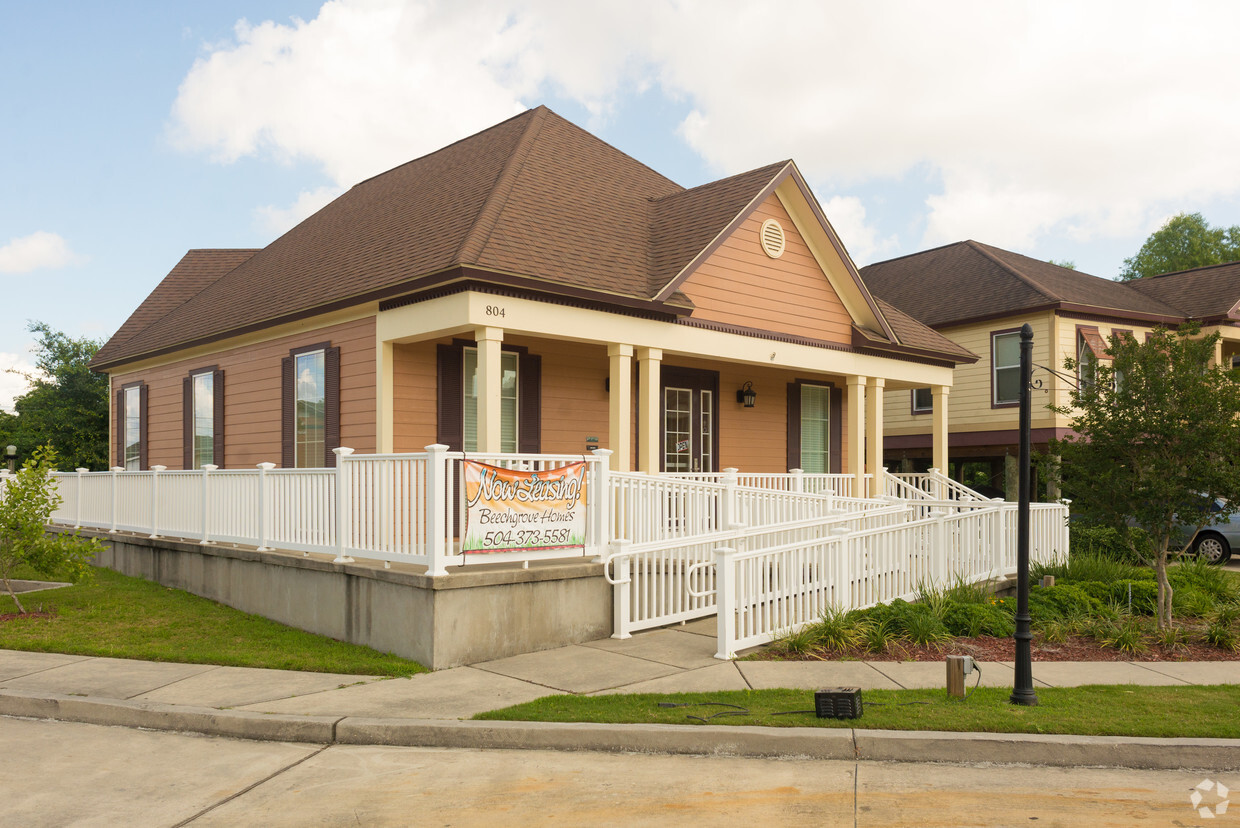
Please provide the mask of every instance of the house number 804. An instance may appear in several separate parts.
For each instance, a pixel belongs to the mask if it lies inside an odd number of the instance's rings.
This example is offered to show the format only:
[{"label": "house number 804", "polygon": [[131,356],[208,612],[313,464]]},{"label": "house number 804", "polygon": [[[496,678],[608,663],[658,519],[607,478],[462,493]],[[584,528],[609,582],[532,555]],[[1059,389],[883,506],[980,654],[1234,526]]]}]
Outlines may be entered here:
[{"label": "house number 804", "polygon": [[486,315],[494,317],[506,317],[506,310],[503,306],[487,305],[486,308]]}]

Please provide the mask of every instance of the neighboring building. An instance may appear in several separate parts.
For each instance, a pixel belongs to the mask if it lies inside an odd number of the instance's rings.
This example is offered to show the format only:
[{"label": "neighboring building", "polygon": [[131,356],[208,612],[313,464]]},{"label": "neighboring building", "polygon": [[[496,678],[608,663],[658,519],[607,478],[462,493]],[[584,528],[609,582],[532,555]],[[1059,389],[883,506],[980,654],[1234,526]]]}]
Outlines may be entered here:
[{"label": "neighboring building", "polygon": [[[950,395],[949,448],[952,474],[974,485],[985,479],[999,490],[1014,476],[1018,442],[1019,328],[1028,322],[1034,330],[1035,389],[1032,412],[1032,436],[1035,449],[1045,450],[1048,439],[1069,434],[1069,419],[1048,410],[1047,404],[1067,405],[1070,384],[1080,378],[1062,376],[1065,358],[1090,354],[1104,360],[1107,337],[1121,331],[1142,337],[1156,326],[1175,327],[1191,319],[1203,323],[1205,332],[1220,331],[1224,336],[1216,351],[1216,363],[1231,365],[1240,355],[1240,262],[1122,283],[1103,279],[970,240],[867,266],[860,273],[875,295],[906,309],[919,320],[982,358],[959,369]],[[931,464],[931,419],[936,402],[928,388],[887,395],[885,454],[888,466],[908,469]]]},{"label": "neighboring building", "polygon": [[[97,354],[92,366],[111,376],[114,463],[129,468],[249,467],[268,460],[286,467],[330,465],[340,444],[362,452],[411,452],[437,442],[468,451],[578,453],[597,447],[613,449],[613,468],[647,471],[713,471],[732,465],[751,472],[842,471],[859,476],[881,464],[885,391],[951,387],[954,367],[977,357],[870,294],[794,163],[789,160],[687,190],[541,107],[358,184],[262,250],[192,250]],[[757,392],[751,408],[744,402],[743,389]]]}]

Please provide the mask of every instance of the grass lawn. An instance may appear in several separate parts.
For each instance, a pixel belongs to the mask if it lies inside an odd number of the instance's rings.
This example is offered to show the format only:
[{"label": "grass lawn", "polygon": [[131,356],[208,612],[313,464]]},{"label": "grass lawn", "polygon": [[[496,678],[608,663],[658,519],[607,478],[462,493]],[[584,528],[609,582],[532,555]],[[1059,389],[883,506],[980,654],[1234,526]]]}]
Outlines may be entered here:
[{"label": "grass lawn", "polygon": [[[1037,689],[1039,706],[1026,707],[1009,704],[1010,688],[977,688],[964,700],[948,697],[943,689],[909,690],[863,690],[863,716],[855,720],[820,719],[815,716],[812,690],[763,690],[663,695],[553,696],[475,716],[483,720],[677,724],[691,726],[704,724],[686,716],[710,717],[722,712],[741,712],[730,707],[701,705],[703,701],[735,705],[747,709],[748,715],[721,715],[706,722],[713,725],[861,728],[871,729],[1169,737],[1240,738],[1240,690],[1235,686],[1146,687],[1123,685]],[[662,708],[659,703],[698,703],[687,707]],[[780,711],[810,711],[792,715],[773,715]]]},{"label": "grass lawn", "polygon": [[[92,582],[47,591],[21,594],[22,602],[28,612],[52,609],[51,618],[19,618],[0,621],[0,649],[35,651],[124,658],[365,675],[406,676],[427,671],[422,665],[410,660],[306,632],[178,590],[97,567]],[[14,603],[0,583],[0,615],[17,612]],[[18,573],[17,578],[38,579],[33,573]]]}]

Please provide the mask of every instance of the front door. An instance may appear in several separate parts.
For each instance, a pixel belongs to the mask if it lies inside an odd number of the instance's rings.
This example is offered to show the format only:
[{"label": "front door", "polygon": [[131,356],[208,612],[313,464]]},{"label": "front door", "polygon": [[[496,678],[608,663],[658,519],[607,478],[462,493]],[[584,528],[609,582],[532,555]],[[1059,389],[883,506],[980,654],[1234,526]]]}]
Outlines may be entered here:
[{"label": "front door", "polygon": [[713,472],[717,470],[718,376],[716,372],[664,366],[661,372],[663,423],[662,445],[663,449],[662,470],[666,472]]}]

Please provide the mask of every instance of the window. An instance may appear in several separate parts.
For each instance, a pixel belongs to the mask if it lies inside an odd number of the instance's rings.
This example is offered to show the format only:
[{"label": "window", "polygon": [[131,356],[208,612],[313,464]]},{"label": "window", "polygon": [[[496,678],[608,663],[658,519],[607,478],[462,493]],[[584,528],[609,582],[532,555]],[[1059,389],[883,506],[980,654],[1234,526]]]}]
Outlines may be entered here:
[{"label": "window", "polygon": [[124,432],[123,443],[124,447],[123,464],[126,471],[133,471],[141,469],[142,424],[141,397],[141,387],[130,387],[125,389],[123,393],[124,405],[123,412]]},{"label": "window", "polygon": [[788,384],[787,405],[788,409],[787,458],[788,468],[800,468],[809,473],[839,473],[841,464],[842,410],[842,396],[840,390],[827,382],[799,380]]},{"label": "window", "polygon": [[912,390],[912,411],[915,413],[923,413],[933,411],[933,397],[931,388],[925,387]]},{"label": "window", "polygon": [[[473,341],[455,340],[450,344],[440,344],[437,349],[437,441],[450,447],[454,451],[477,451],[477,349]],[[540,409],[541,357],[528,353],[528,349],[518,346],[503,346],[501,353],[501,450],[505,452],[538,453],[541,449],[541,413]]]},{"label": "window", "polygon": [[148,468],[147,449],[147,409],[148,391],[145,383],[140,381],[123,385],[116,393],[114,407],[115,463],[129,472]]},{"label": "window", "polygon": [[801,385],[801,402],[800,425],[801,429],[800,466],[806,473],[828,473],[830,466],[831,437],[830,432],[830,389],[824,386]]},{"label": "window", "polygon": [[223,372],[214,366],[191,371],[183,381],[183,441],[184,449],[183,466],[187,469],[199,469],[204,465],[211,464],[222,467],[224,463],[223,422]]},{"label": "window", "polygon": [[1092,387],[1095,383],[1097,363],[1097,359],[1094,354],[1089,341],[1084,334],[1078,334],[1077,367],[1077,377],[1078,387],[1082,390]]},{"label": "window", "polygon": [[333,449],[340,445],[339,389],[340,381],[340,349],[327,342],[292,350],[282,361],[283,452],[282,465],[287,468],[309,468],[332,467],[336,464]]},{"label": "window", "polygon": [[992,334],[992,374],[993,405],[1013,405],[1019,403],[1020,389],[1019,347],[1020,343],[1019,332],[1003,332]]},{"label": "window", "polygon": [[[501,430],[500,451],[507,453],[518,452],[518,354],[513,351],[501,352]],[[465,451],[478,451],[477,421],[478,393],[478,348],[468,347],[463,350],[463,442]]]}]

